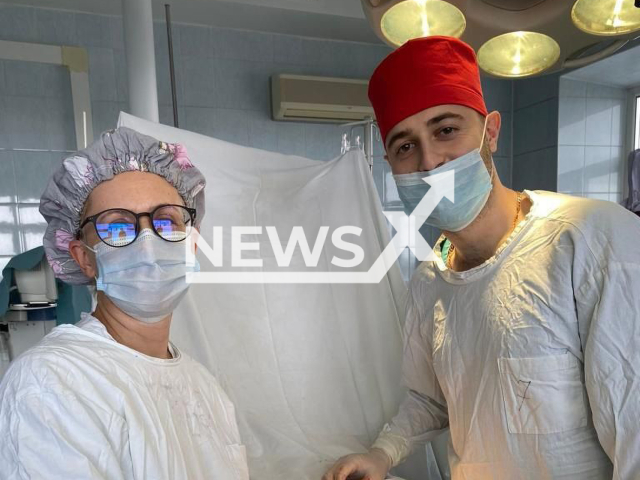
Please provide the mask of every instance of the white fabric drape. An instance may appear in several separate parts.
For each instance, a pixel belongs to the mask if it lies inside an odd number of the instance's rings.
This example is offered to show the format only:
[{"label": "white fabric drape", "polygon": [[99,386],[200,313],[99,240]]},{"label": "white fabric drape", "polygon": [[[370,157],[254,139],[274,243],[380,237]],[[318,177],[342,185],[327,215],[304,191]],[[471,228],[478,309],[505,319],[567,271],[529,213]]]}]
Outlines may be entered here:
[{"label": "white fabric drape", "polygon": [[[248,450],[250,470],[252,480],[317,479],[339,456],[368,448],[383,425],[395,414],[403,392],[401,386],[402,327],[406,289],[396,263],[379,284],[194,284],[173,317],[172,342],[208,367],[220,380],[237,407],[242,439]],[[262,226],[262,235],[244,235],[243,242],[257,242],[260,249],[243,251],[243,258],[263,258],[264,266],[243,271],[276,271],[273,252],[265,227],[275,225],[284,249],[294,226],[302,226],[312,248],[321,226],[330,228],[317,268],[306,268],[298,247],[287,271],[345,271],[331,263],[332,257],[350,258],[350,254],[331,245],[331,233],[341,226],[356,226],[362,229],[361,236],[344,236],[344,240],[361,245],[366,257],[357,271],[367,271],[389,241],[385,221],[369,170],[361,153],[354,151],[332,161],[322,162],[248,148],[139,119],[121,112],[119,124],[164,141],[183,143],[193,163],[206,175],[206,215],[200,229],[205,240],[212,244],[214,225],[223,227],[223,267],[215,269],[199,250],[202,271],[232,270],[230,240],[232,226]]]}]

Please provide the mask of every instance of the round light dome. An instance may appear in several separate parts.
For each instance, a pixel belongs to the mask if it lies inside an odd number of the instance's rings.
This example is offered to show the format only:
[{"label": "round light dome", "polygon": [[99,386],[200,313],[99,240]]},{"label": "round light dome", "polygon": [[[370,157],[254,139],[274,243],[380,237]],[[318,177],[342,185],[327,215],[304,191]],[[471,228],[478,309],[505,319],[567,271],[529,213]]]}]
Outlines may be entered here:
[{"label": "round light dome", "polygon": [[605,36],[612,36],[626,34],[640,29],[640,8],[635,7],[633,0],[577,0],[572,9],[571,16],[574,23],[579,29],[591,34]]},{"label": "round light dome", "polygon": [[391,7],[383,16],[381,22],[381,30],[385,38],[394,45],[399,46],[411,39],[435,35],[440,35],[456,37],[460,37],[466,28],[466,19],[460,10],[448,2],[440,0],[405,0]]},{"label": "round light dome", "polygon": [[560,48],[557,42],[550,37],[540,33],[519,31],[505,34],[495,37],[485,43],[478,51],[478,62],[481,68],[488,73],[497,76],[511,78],[525,77],[537,74],[547,69],[556,63],[560,55]]}]

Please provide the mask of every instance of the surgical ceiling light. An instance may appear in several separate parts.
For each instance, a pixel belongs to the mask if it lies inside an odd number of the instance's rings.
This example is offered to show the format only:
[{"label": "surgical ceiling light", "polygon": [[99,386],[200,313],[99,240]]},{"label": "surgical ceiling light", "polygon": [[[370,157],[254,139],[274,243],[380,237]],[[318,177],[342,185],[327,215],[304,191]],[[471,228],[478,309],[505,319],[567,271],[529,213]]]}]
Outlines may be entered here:
[{"label": "surgical ceiling light", "polygon": [[596,35],[605,36],[612,36],[626,34],[640,29],[640,8],[635,7],[633,1],[627,0],[577,0],[573,6],[571,14],[572,20],[577,27],[585,32]]},{"label": "surgical ceiling light", "polygon": [[519,31],[505,34],[495,37],[486,42],[478,51],[478,62],[481,68],[492,75],[509,78],[516,78],[534,75],[547,69],[556,63],[560,55],[560,48],[557,42],[550,37],[540,33]]},{"label": "surgical ceiling light", "polygon": [[466,20],[461,11],[453,5],[443,0],[406,0],[398,3],[390,8],[383,16],[381,20],[381,31],[385,38],[395,46],[399,46],[411,39],[435,35],[442,35],[456,37],[460,37],[466,28]]}]

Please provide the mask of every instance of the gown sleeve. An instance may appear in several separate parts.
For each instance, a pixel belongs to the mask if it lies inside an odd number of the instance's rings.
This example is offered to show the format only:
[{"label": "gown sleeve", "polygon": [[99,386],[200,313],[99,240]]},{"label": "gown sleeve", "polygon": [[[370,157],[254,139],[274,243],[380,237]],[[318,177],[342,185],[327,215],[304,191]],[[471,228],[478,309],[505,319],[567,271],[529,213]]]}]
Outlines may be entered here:
[{"label": "gown sleeve", "polygon": [[419,282],[412,281],[405,325],[403,362],[403,382],[408,390],[399,408],[398,414],[385,426],[372,447],[382,449],[390,457],[393,466],[397,465],[409,456],[417,446],[432,440],[448,427],[448,413],[445,398],[439,384],[433,366],[431,333],[433,319],[424,313],[426,309],[422,308]]},{"label": "gown sleeve", "polygon": [[614,465],[614,480],[635,479],[640,471],[640,398],[640,263],[623,263],[611,262],[606,268],[596,274],[576,292],[579,322],[582,327],[581,341],[584,355],[585,383],[595,426],[600,443]]},{"label": "gown sleeve", "polygon": [[4,382],[0,391],[0,478],[41,480],[56,478],[64,479],[129,480],[123,468],[130,460],[128,443],[124,419],[112,412],[107,412],[76,392],[66,391],[42,391],[37,385],[25,386],[21,380],[19,390],[11,389],[11,382]]},{"label": "gown sleeve", "polygon": [[637,478],[640,471],[640,332],[640,223],[636,217],[616,206],[605,216],[600,216],[597,229],[583,230],[575,258],[574,277],[578,283],[574,290],[580,338],[584,357],[585,383],[593,421],[600,443],[614,465],[614,480],[628,480]]}]

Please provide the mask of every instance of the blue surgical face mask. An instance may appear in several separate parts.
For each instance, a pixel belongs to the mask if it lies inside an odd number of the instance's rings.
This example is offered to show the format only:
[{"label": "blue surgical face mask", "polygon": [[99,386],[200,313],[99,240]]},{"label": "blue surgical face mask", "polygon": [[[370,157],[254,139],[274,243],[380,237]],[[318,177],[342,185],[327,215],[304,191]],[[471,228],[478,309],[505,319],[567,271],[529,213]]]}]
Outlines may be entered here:
[{"label": "blue surgical face mask", "polygon": [[487,170],[480,152],[484,139],[484,132],[480,147],[431,171],[394,175],[399,196],[404,206],[405,214],[410,215],[431,187],[422,179],[454,170],[454,189],[455,203],[444,197],[424,223],[445,231],[456,232],[465,228],[475,220],[486,204],[492,189],[492,179]]},{"label": "blue surgical face mask", "polygon": [[165,318],[173,312],[186,293],[189,285],[186,281],[186,273],[199,271],[199,265],[196,259],[193,265],[186,264],[185,242],[169,242],[160,238],[150,229],[143,229],[133,243],[124,247],[111,247],[101,241],[90,250],[95,251],[98,270],[96,288],[104,293],[124,313],[145,323],[155,323]]}]

